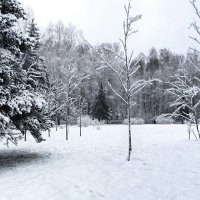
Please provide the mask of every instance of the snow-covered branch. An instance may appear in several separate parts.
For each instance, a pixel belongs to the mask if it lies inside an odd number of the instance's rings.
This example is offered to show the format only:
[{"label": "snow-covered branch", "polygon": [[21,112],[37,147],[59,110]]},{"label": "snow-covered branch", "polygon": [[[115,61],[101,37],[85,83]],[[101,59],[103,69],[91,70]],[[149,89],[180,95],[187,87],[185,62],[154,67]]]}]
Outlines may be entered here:
[{"label": "snow-covered branch", "polygon": [[116,95],[126,104],[127,104],[127,101],[114,89],[110,83],[108,83],[109,86]]}]

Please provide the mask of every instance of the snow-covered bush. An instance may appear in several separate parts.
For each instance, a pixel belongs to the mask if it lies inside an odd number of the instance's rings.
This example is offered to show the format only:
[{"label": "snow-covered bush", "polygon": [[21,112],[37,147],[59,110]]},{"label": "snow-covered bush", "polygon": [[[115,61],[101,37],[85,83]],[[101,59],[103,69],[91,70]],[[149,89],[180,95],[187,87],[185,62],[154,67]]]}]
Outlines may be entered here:
[{"label": "snow-covered bush", "polygon": [[[81,117],[82,128],[83,127],[89,127],[87,126],[91,125],[91,123],[92,119],[87,115],[85,115]],[[77,119],[77,123],[80,127],[80,117],[78,117]]]},{"label": "snow-covered bush", "polygon": [[[140,118],[131,118],[130,121],[131,125],[137,125],[144,124],[144,119]],[[128,119],[124,119],[123,124],[127,124],[126,125],[128,124]]]},{"label": "snow-covered bush", "polygon": [[99,123],[96,127],[97,130],[101,130],[102,128]]},{"label": "snow-covered bush", "polygon": [[[95,119],[93,120],[90,116],[86,115],[85,115],[81,117],[81,121],[82,127],[88,127],[90,125],[94,125],[92,126],[99,125],[103,122],[100,123],[97,119]],[[77,120],[77,124],[80,125],[80,119],[78,116]]]},{"label": "snow-covered bush", "polygon": [[109,120],[108,123],[111,124],[122,124],[124,122],[121,120]]},{"label": "snow-covered bush", "polygon": [[13,130],[12,132],[10,124],[10,119],[2,114],[0,112],[0,141],[4,143],[4,144],[8,146],[9,142],[13,142],[12,143],[17,145],[18,140],[22,139],[22,135],[19,133],[17,134],[13,134]]},{"label": "snow-covered bush", "polygon": [[155,120],[157,124],[173,124],[174,122],[174,120],[173,119],[168,117],[163,116],[161,117],[157,117],[157,119]]}]

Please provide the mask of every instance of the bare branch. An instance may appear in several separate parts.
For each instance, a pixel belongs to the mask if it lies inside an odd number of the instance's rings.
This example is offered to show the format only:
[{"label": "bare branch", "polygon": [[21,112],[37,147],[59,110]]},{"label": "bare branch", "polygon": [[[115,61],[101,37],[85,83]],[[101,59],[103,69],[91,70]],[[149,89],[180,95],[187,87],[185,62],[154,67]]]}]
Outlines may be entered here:
[{"label": "bare branch", "polygon": [[[140,65],[138,65],[141,61],[144,58],[143,57],[136,62],[133,67],[133,71],[132,72],[130,72],[129,77],[130,77],[136,73],[141,66]],[[138,66],[137,66],[138,65]]]},{"label": "bare branch", "polygon": [[188,57],[187,60],[199,71],[200,71],[199,67],[197,67]]},{"label": "bare branch", "polygon": [[103,47],[104,50],[109,51],[117,57],[124,61],[126,60],[121,56],[119,55],[111,49]]},{"label": "bare branch", "polygon": [[195,10],[198,17],[199,19],[200,17],[200,13],[196,5],[196,0],[191,0],[190,2],[193,7]]},{"label": "bare branch", "polygon": [[191,36],[188,37],[193,40],[199,44],[200,46],[200,41],[198,39]]},{"label": "bare branch", "polygon": [[116,91],[109,82],[108,84],[114,93],[126,104],[128,104],[126,100],[118,93]]}]

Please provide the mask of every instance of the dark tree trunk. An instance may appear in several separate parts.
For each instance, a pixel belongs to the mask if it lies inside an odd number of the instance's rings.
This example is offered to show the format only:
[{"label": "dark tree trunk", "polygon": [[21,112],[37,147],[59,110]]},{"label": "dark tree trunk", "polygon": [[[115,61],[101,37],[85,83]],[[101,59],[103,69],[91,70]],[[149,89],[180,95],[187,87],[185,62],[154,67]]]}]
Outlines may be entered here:
[{"label": "dark tree trunk", "polygon": [[82,114],[80,112],[80,138],[82,135]]},{"label": "dark tree trunk", "polygon": [[58,121],[58,125],[62,125],[61,124],[60,116],[59,115],[57,119]]},{"label": "dark tree trunk", "polygon": [[50,138],[50,130],[48,130],[48,135]]},{"label": "dark tree trunk", "polygon": [[58,129],[58,117],[56,115],[56,121],[55,119],[56,123],[56,132]]},{"label": "dark tree trunk", "polygon": [[25,129],[24,133],[24,137],[26,138],[24,138],[26,142],[27,140],[27,131]]},{"label": "dark tree trunk", "polygon": [[66,140],[68,140],[69,131],[68,130],[68,125],[69,121],[68,123],[69,119],[68,120],[69,116],[69,108],[67,108],[66,121]]}]

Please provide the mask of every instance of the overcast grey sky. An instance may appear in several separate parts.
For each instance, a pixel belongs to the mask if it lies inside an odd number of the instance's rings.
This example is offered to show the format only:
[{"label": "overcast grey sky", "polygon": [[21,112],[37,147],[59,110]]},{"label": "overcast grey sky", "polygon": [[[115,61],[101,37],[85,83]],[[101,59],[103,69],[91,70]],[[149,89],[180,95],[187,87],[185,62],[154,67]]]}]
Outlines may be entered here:
[{"label": "overcast grey sky", "polygon": [[[104,42],[117,42],[122,35],[122,23],[125,15],[123,7],[129,0],[20,0],[26,8],[28,5],[34,12],[37,24],[41,27],[45,27],[51,22],[56,22],[61,20],[66,24],[71,23],[73,24],[83,31],[85,38],[93,44]],[[195,16],[195,14],[188,0],[132,0],[132,15],[142,14],[142,19],[136,23],[136,28],[140,31],[134,35],[131,41],[131,46],[135,51],[135,53],[141,52],[148,53],[149,49],[153,46],[157,48],[169,48],[173,51],[179,53],[186,53],[189,46],[194,46],[194,43],[187,37],[193,32],[188,29],[190,24]]]}]

